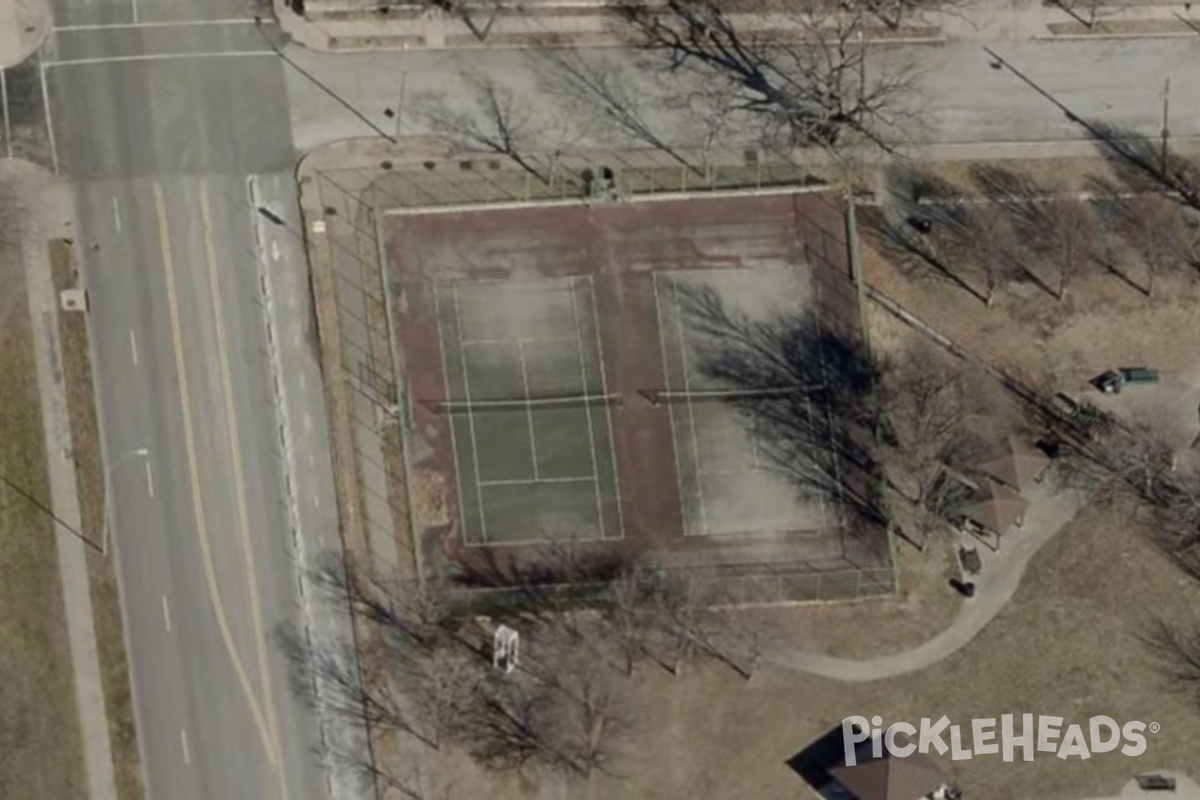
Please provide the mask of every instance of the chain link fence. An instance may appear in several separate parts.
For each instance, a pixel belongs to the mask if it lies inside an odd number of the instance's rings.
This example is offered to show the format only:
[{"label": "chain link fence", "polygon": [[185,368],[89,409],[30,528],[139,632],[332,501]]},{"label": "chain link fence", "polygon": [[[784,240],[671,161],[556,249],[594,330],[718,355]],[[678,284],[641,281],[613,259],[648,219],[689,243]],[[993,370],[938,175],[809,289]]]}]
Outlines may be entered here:
[{"label": "chain link fence", "polygon": [[[386,213],[448,207],[493,206],[514,203],[578,202],[590,198],[600,201],[721,192],[783,191],[825,185],[805,163],[756,151],[665,152],[660,150],[612,151],[523,156],[520,164],[507,157],[483,155],[400,164],[382,160],[377,166],[323,169],[313,175],[323,208],[333,270],[343,374],[350,396],[359,505],[374,562],[403,581],[439,577],[424,575],[419,532],[410,513],[403,455],[405,429],[410,420],[402,376],[397,375],[396,340],[389,313],[384,242],[379,225]],[[675,567],[672,578],[703,582],[714,603],[769,604],[848,600],[895,593],[896,577],[891,563],[866,567],[844,562],[797,562],[694,568],[692,576]],[[567,599],[583,605],[603,599],[608,583],[584,581],[528,587],[452,588],[447,598],[460,613],[490,615],[534,602]]]}]

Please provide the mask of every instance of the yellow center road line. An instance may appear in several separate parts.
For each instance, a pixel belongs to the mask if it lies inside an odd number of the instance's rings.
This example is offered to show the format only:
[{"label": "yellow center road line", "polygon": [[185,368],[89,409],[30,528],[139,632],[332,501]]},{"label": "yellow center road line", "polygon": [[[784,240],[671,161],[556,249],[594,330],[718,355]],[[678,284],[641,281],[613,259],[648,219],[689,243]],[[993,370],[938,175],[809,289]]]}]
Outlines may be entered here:
[{"label": "yellow center road line", "polygon": [[266,723],[257,703],[246,672],[236,649],[220,595],[208,537],[198,469],[186,368],[184,360],[183,343],[166,211],[165,198],[161,184],[154,183],[156,209],[167,289],[168,305],[184,426],[185,446],[187,456],[193,506],[205,576],[221,636],[231,659],[238,681],[242,688],[269,759],[275,764],[275,753]]},{"label": "yellow center road line", "polygon": [[[236,411],[234,407],[232,382],[215,248],[213,244],[213,227],[205,182],[200,181],[200,204],[210,288],[213,306],[218,346],[218,357],[223,386],[223,396],[227,419],[227,428],[231,453],[241,547],[245,565],[245,574],[251,609],[251,620],[255,635],[257,655],[264,694],[263,699],[275,745],[276,764],[281,758],[279,735],[266,652],[266,637],[262,629],[260,604],[253,549],[250,538],[250,526],[241,458],[241,450]],[[286,787],[280,770],[281,786],[286,798]]]}]

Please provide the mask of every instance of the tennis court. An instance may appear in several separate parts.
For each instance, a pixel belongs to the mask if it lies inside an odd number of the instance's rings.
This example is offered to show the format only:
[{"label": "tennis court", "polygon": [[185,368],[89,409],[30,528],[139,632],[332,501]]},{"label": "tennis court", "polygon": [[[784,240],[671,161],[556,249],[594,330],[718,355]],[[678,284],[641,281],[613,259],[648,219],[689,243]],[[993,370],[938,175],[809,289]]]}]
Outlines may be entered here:
[{"label": "tennis court", "polygon": [[436,403],[436,411],[450,415],[465,543],[471,545],[621,539],[622,527],[614,457],[611,408],[620,398],[607,393],[592,280],[586,277],[446,282],[434,286],[437,326],[445,364],[446,398]]},{"label": "tennis court", "polygon": [[686,298],[706,289],[730,317],[761,323],[816,307],[810,268],[802,265],[768,264],[751,269],[679,270],[654,275],[668,400],[686,536],[777,533],[827,529],[838,524],[837,516],[822,499],[799,500],[796,487],[769,453],[772,433],[763,422],[763,416],[752,412],[757,395],[767,403],[775,391],[796,392],[796,387],[733,388],[709,374],[703,367],[707,348],[720,345],[709,330],[702,332]]},{"label": "tennis court", "polygon": [[[405,460],[412,501],[413,540],[426,573],[469,586],[501,586],[543,581],[573,582],[612,563],[642,559],[670,569],[714,569],[756,575],[764,571],[860,569],[887,557],[848,538],[835,510],[838,498],[811,499],[778,469],[779,451],[768,453],[769,434],[755,429],[747,401],[713,379],[692,357],[704,343],[684,315],[679,299],[688,287],[707,287],[725,310],[758,318],[810,312],[853,335],[857,308],[845,265],[844,225],[837,196],[783,194],[711,199],[397,213],[388,217],[389,289],[406,405]],[[547,541],[571,544],[567,549],[546,551]]]}]

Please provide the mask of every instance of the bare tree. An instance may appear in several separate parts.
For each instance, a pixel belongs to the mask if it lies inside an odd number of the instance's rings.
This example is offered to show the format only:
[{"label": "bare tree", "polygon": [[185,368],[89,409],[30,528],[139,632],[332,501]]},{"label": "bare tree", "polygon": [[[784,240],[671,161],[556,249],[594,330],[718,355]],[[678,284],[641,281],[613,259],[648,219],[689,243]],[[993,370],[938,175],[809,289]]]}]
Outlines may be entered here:
[{"label": "bare tree", "polygon": [[1044,204],[1043,223],[1039,240],[1043,250],[1051,259],[1057,270],[1058,281],[1056,295],[1058,301],[1065,299],[1069,279],[1085,272],[1093,262],[1094,244],[1098,227],[1094,210],[1089,202],[1064,197],[1049,200]]},{"label": "bare tree", "polygon": [[1133,192],[1165,192],[1189,208],[1200,211],[1200,171],[1193,161],[1178,154],[1165,141],[1159,142],[1127,128],[1099,120],[1085,120],[1073,117],[1091,136],[1103,156],[1123,183]]},{"label": "bare tree", "polygon": [[965,4],[956,0],[843,0],[843,6],[851,10],[860,5],[869,11],[890,29],[897,30],[906,22],[926,11],[936,10],[944,12],[950,12]]},{"label": "bare tree", "polygon": [[[507,769],[531,762],[585,776],[612,768],[631,725],[624,675],[605,651],[610,640],[604,631],[585,631],[570,609],[546,606],[511,621],[525,630],[521,666],[505,676],[492,669],[486,641],[481,632],[458,628],[427,590],[405,584],[386,584],[341,566],[336,559],[325,559],[316,578],[327,595],[351,604],[368,626],[356,652],[349,644],[308,647],[299,636],[283,638],[295,665],[304,665],[294,682],[301,696],[314,702],[320,696],[325,708],[342,718],[363,724],[378,735],[401,732],[436,750],[448,741],[465,747],[488,766]],[[367,754],[357,751],[340,755],[378,781],[384,766],[364,762]],[[400,775],[386,781],[401,787],[408,785]]]},{"label": "bare tree", "polygon": [[[610,58],[565,49],[542,51],[537,57],[542,82],[547,89],[578,111],[597,115],[615,129],[639,143],[651,146],[697,174],[703,174],[700,168],[686,158],[651,121],[645,106],[656,99],[662,103],[679,102],[668,94],[657,98],[646,98],[643,87],[633,85],[634,76],[622,63]],[[719,132],[722,123],[719,118],[710,121]]]},{"label": "bare tree", "polygon": [[1200,625],[1195,622],[1171,623],[1160,617],[1153,617],[1142,634],[1142,642],[1157,659],[1159,669],[1175,689],[1188,696],[1191,703],[1200,707]]},{"label": "bare tree", "polygon": [[511,89],[498,82],[494,77],[475,71],[463,71],[462,76],[469,90],[473,108],[463,111],[455,111],[449,106],[444,93],[425,93],[416,98],[414,104],[416,113],[425,118],[435,133],[464,147],[481,149],[510,158],[528,173],[543,183],[550,182],[549,171],[531,154],[540,149],[548,149],[552,140],[566,135],[563,129],[552,130],[552,126],[539,119],[527,104],[519,100]]},{"label": "bare tree", "polygon": [[984,275],[986,290],[986,305],[992,305],[997,291],[1025,273],[1020,264],[1016,240],[1012,225],[1000,206],[994,203],[983,203],[974,207],[966,232],[968,240],[973,244],[974,259]]},{"label": "bare tree", "polygon": [[1178,204],[1160,195],[1140,195],[1123,200],[1118,221],[1120,234],[1141,259],[1146,271],[1145,295],[1152,297],[1155,277],[1160,273],[1194,264],[1195,258],[1192,239]]},{"label": "bare tree", "polygon": [[1065,12],[1075,20],[1091,30],[1099,20],[1105,11],[1113,10],[1114,4],[1109,0],[1047,0],[1050,4],[1059,8]]},{"label": "bare tree", "polygon": [[639,0],[626,0],[617,7],[639,44],[659,54],[662,67],[672,72],[694,71],[734,90],[739,108],[759,118],[766,140],[784,148],[808,144],[835,145],[847,130],[858,131],[879,144],[886,144],[887,132],[907,120],[902,100],[915,86],[915,70],[900,60],[871,70],[863,31],[866,18],[873,13],[864,7],[840,8],[815,1],[792,7],[788,21],[772,32],[739,30],[715,0],[669,0],[661,5],[648,5]]}]

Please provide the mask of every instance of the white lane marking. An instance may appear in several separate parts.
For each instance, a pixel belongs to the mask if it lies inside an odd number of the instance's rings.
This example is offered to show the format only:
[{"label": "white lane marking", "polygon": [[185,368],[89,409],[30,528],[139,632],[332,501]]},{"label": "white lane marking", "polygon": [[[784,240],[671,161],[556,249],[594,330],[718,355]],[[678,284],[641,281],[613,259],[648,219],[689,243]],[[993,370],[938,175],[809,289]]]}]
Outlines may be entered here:
[{"label": "white lane marking", "polygon": [[42,63],[39,68],[40,82],[43,100],[44,113],[46,118],[48,136],[51,152],[53,171],[57,174],[59,171],[59,165],[53,127],[50,104],[46,82],[46,64]]},{"label": "white lane marking", "polygon": [[135,366],[138,365],[139,361],[138,350],[135,332],[132,328],[129,331],[129,338],[132,361]]},{"label": "white lane marking", "polygon": [[147,485],[149,496],[153,498],[155,496],[153,475],[150,460],[147,458],[145,462],[145,468],[147,481]]},{"label": "white lane marking", "polygon": [[212,58],[230,58],[264,56],[278,56],[273,50],[256,51],[201,52],[193,53],[173,53],[151,54],[80,59],[46,62],[42,66],[43,73],[50,67],[73,66],[84,66],[111,63],[168,60]]},{"label": "white lane marking", "polygon": [[[226,25],[245,25],[254,24],[254,20],[250,18],[230,18],[226,19],[179,21],[154,21],[127,23],[115,23],[61,26],[52,28],[54,32],[66,32],[108,30],[144,28],[175,27],[217,26]],[[268,24],[265,19],[262,24]]]},{"label": "white lane marking", "polygon": [[139,13],[137,0],[131,0],[132,21],[135,25],[139,22]]},{"label": "white lane marking", "polygon": [[115,228],[119,233],[122,229],[119,202],[118,197],[114,196],[112,198],[112,205]]},{"label": "white lane marking", "polygon": [[185,763],[190,764],[190,754],[187,734],[185,729],[180,728],[180,734],[183,756]]},{"label": "white lane marking", "polygon": [[319,508],[320,504],[319,497],[315,495],[313,497],[313,504],[315,508]]},{"label": "white lane marking", "polygon": [[169,633],[172,629],[171,619],[168,601],[166,595],[162,595],[162,606],[166,629]]},{"label": "white lane marking", "polygon": [[278,262],[280,256],[280,252],[277,240],[271,240],[271,256],[273,261]]}]

